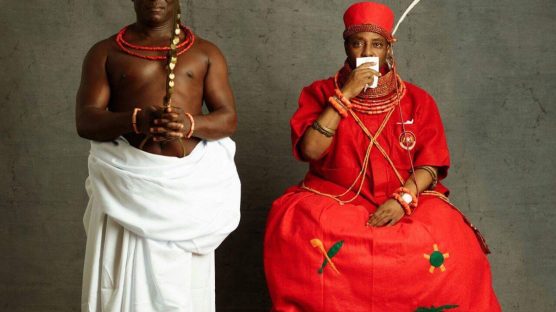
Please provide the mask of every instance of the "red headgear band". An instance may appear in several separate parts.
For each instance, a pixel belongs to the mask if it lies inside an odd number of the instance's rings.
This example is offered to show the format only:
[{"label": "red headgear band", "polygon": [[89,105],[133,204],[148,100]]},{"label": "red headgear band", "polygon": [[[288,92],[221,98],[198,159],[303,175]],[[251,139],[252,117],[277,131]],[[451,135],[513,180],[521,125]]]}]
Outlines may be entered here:
[{"label": "red headgear band", "polygon": [[356,32],[374,32],[379,34],[386,38],[390,42],[396,41],[395,40],[392,34],[394,19],[394,14],[390,8],[383,4],[371,2],[361,2],[351,5],[344,14],[344,18],[345,30],[343,34],[344,40]]}]

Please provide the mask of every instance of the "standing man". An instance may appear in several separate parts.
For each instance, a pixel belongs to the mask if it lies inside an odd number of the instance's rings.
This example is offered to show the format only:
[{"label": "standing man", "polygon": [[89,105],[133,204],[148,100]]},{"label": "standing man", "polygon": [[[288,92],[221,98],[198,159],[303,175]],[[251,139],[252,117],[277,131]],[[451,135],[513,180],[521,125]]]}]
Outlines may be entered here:
[{"label": "standing man", "polygon": [[[77,95],[76,116],[77,131],[81,137],[91,140],[89,171],[86,187],[90,198],[84,219],[87,241],[83,281],[82,311],[215,311],[214,288],[214,250],[239,223],[240,184],[234,162],[235,144],[229,137],[236,129],[237,118],[233,96],[228,80],[227,64],[220,50],[214,44],[197,36],[179,22],[179,0],[133,0],[137,22],[123,28],[119,33],[94,45],[84,60],[81,84]],[[203,100],[210,113],[202,114]]]},{"label": "standing man", "polygon": [[[360,2],[349,7],[344,15],[344,45],[347,58],[340,70],[332,77],[314,82],[302,90],[298,108],[291,120],[293,151],[295,157],[309,163],[309,170],[303,181],[290,189],[274,202],[268,218],[264,244],[265,272],[274,311],[303,312],[374,312],[455,311],[493,312],[501,310],[491,284],[491,271],[485,254],[489,251],[478,232],[447,199],[448,191],[439,181],[446,176],[450,165],[448,148],[442,124],[435,101],[426,91],[402,79],[397,73],[392,51],[395,40],[392,34],[394,14],[386,5],[372,2]],[[371,87],[375,78],[378,82],[376,88]]]}]

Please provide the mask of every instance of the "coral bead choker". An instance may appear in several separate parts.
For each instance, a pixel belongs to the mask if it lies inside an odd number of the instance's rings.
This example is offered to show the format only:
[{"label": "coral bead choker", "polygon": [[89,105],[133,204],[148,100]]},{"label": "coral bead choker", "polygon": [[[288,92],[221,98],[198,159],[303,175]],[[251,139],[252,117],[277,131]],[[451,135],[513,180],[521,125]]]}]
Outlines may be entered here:
[{"label": "coral bead choker", "polygon": [[[117,35],[115,39],[117,43],[121,50],[130,55],[144,59],[158,61],[168,60],[168,55],[144,55],[136,51],[164,52],[170,51],[170,46],[146,46],[136,45],[129,42],[124,39],[124,35],[125,35],[130,25],[128,25],[120,30]],[[180,24],[180,30],[185,34],[185,39],[180,43],[176,47],[178,56],[184,53],[191,48],[195,40],[193,32],[183,25]]]}]

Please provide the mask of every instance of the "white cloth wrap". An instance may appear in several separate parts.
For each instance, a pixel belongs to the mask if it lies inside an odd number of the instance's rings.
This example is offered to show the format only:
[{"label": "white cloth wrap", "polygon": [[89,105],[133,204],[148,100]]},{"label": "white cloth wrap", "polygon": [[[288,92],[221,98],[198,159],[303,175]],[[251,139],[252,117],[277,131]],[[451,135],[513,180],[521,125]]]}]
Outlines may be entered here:
[{"label": "white cloth wrap", "polygon": [[86,182],[89,201],[84,218],[87,241],[83,282],[82,311],[214,311],[214,251],[220,244],[238,225],[240,217],[240,182],[234,162],[235,144],[230,138],[213,141],[200,141],[188,157],[180,158],[168,157],[147,153],[132,146],[122,137],[114,142],[91,142],[91,150],[89,158],[89,177]]},{"label": "white cloth wrap", "polygon": [[207,253],[213,251],[238,225],[240,214],[240,184],[233,158],[235,153],[235,143],[228,138],[210,142],[203,141],[198,144],[191,154],[183,158],[168,157],[144,152],[133,147],[123,140],[117,140],[118,144],[92,142],[89,160],[89,196],[93,204],[131,232],[149,239],[179,242],[193,253]]}]

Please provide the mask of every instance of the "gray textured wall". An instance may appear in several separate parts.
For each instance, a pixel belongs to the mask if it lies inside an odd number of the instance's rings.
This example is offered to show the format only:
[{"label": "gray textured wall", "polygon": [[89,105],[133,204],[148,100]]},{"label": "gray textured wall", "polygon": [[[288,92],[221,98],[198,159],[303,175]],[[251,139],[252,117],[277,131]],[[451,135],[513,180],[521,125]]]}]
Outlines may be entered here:
[{"label": "gray textured wall", "polygon": [[[490,256],[496,289],[505,311],[556,311],[555,188],[555,163],[556,143],[554,90],[556,86],[556,2],[552,0],[465,0],[424,0],[415,10],[400,30],[396,53],[403,77],[425,88],[436,98],[445,123],[454,165],[447,183],[452,190],[452,198],[485,234],[494,253]],[[125,24],[133,21],[132,3],[128,0],[0,0],[0,101],[0,234],[0,311],[77,311],[79,306],[82,265],[85,241],[81,220],[86,201],[83,183],[86,173],[87,142],[76,136],[74,122],[74,97],[78,85],[82,58],[93,43],[112,34]],[[217,252],[217,311],[266,311],[269,307],[261,261],[262,239],[266,215],[271,202],[287,187],[302,178],[305,166],[294,161],[290,152],[288,119],[295,109],[299,90],[313,80],[333,74],[344,60],[341,36],[343,11],[351,1],[329,0],[189,0],[184,3],[185,19],[196,33],[215,42],[228,57],[240,118],[240,127],[235,137],[238,144],[237,162],[243,182],[243,218],[240,227]],[[399,15],[411,0],[395,0],[389,2]]]}]

